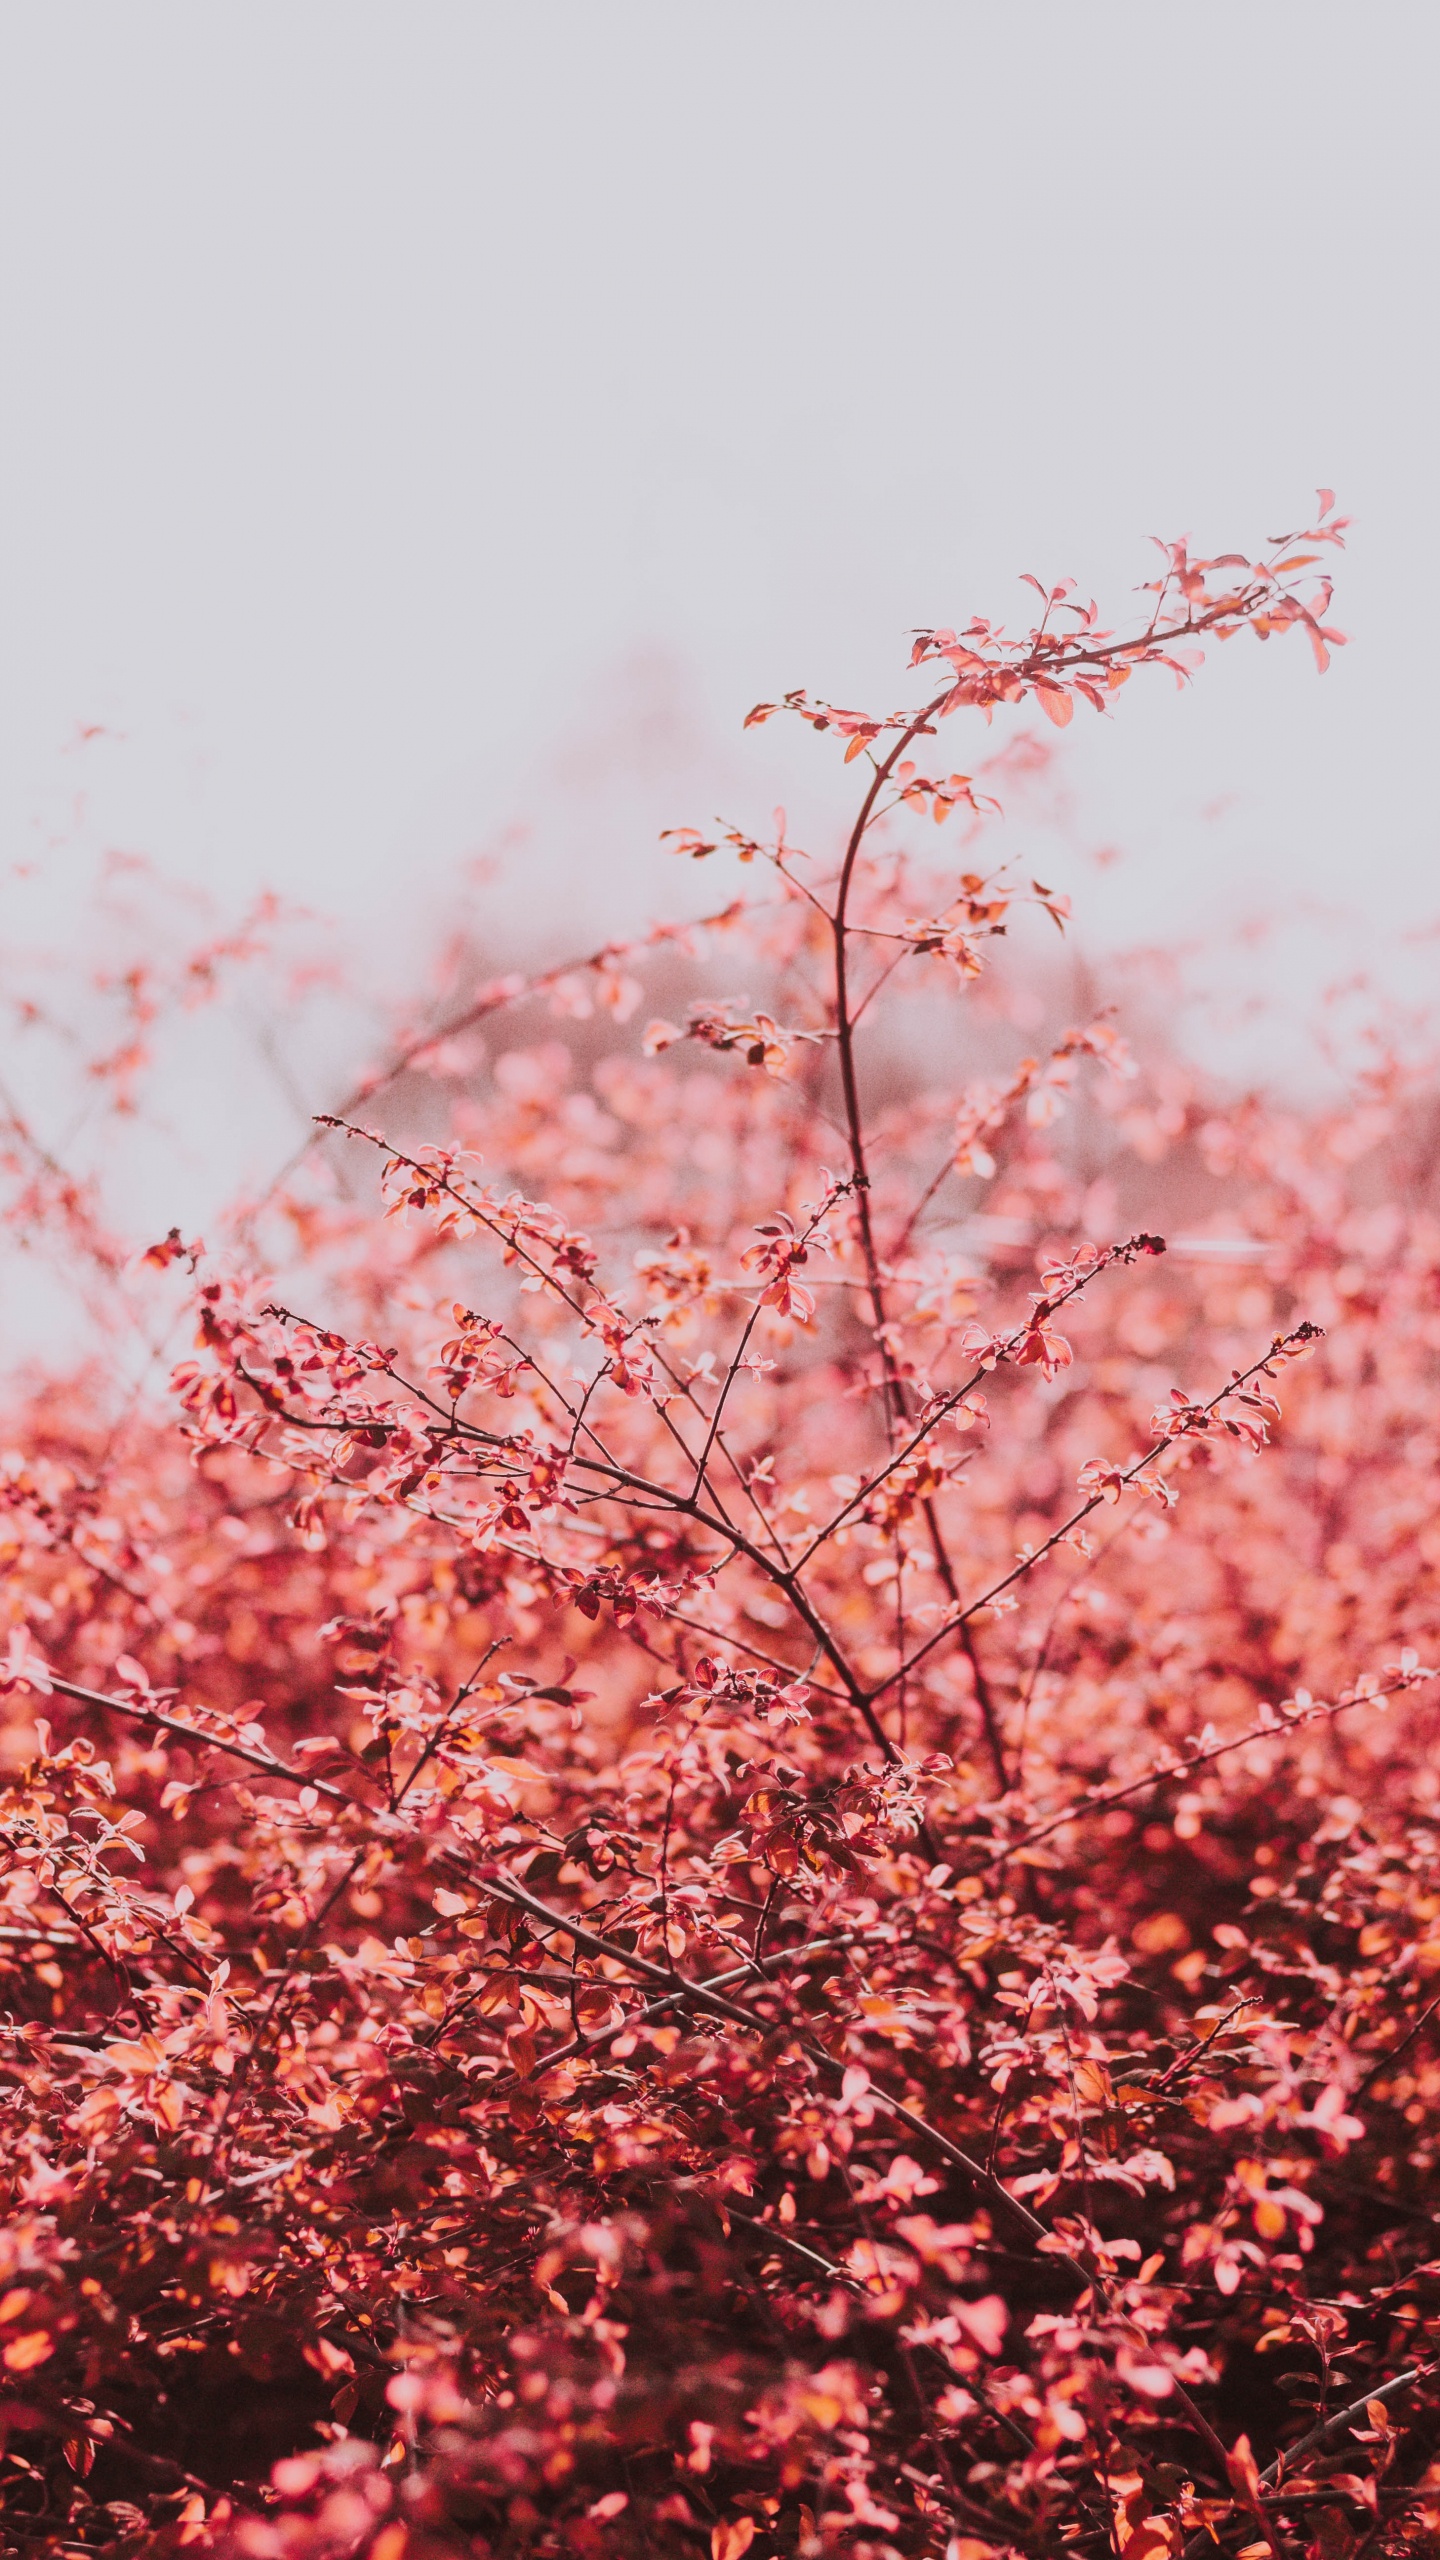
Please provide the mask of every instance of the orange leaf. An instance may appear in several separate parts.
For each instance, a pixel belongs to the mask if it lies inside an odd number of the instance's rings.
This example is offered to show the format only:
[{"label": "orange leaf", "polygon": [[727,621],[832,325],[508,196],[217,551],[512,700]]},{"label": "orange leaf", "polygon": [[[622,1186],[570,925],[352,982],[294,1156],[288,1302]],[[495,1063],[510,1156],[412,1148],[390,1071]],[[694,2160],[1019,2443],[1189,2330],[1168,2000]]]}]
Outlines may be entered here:
[{"label": "orange leaf", "polygon": [[1051,685],[1036,683],[1034,689],[1037,702],[1054,725],[1061,727],[1068,725],[1073,716],[1073,701],[1070,695]]},{"label": "orange leaf", "polygon": [[741,2560],[755,2538],[756,2527],[753,2519],[747,2516],[719,2523],[712,2529],[711,2542],[712,2560]]},{"label": "orange leaf", "polygon": [[987,2356],[997,2357],[1002,2349],[1008,2323],[1008,2308],[1003,2298],[997,2295],[990,2295],[975,2301],[957,2301],[953,2308],[963,2328]]},{"label": "orange leaf", "polygon": [[1227,2457],[1227,2466],[1232,2486],[1243,2501],[1253,2507],[1258,2504],[1260,2485],[1259,2473],[1251,2448],[1248,2435],[1242,2434]]}]

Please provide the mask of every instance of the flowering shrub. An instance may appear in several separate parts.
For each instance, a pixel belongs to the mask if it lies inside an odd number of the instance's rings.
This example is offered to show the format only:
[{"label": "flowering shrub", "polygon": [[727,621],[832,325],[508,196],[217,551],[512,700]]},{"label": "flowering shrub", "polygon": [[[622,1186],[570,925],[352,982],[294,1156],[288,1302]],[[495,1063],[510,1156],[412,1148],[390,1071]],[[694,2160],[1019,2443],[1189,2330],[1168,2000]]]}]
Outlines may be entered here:
[{"label": "flowering shrub", "polygon": [[[1138,629],[1117,635],[1056,587],[1033,629],[922,633],[920,708],[873,720],[793,695],[782,707],[842,743],[865,788],[837,863],[727,827],[671,841],[758,884],[707,920],[482,990],[409,1036],[213,1255],[174,1232],[143,1256],[147,1286],[193,1311],[172,1405],[105,1401],[92,1367],[14,1410],[0,1476],[5,1534],[3,2344],[7,2548],[275,2555],[856,2555],[1373,2553],[1437,2547],[1434,2164],[1440,2133],[1440,1779],[1431,1750],[1440,1248],[1426,1087],[1379,1051],[1351,1100],[1310,1116],[1213,1094],[1166,1056],[1143,1074],[1106,1014],[1020,1055],[996,938],[1067,907],[983,852],[1007,757],[948,771],[952,715],[1031,700],[1058,726],[1150,666],[1188,674],[1199,639],[1300,629],[1326,664],[1330,501],[1318,524],[1254,562],[1167,550]],[[12,1216],[133,1289],[96,1206],[11,1117]],[[986,1081],[950,1071],[985,1001]]]}]

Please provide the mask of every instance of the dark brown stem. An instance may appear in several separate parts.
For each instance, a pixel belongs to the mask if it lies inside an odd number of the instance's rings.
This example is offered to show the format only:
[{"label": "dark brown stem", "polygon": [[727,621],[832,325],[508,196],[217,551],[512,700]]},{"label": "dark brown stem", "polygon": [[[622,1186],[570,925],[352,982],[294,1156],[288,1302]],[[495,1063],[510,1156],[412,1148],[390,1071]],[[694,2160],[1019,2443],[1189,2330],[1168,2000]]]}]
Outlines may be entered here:
[{"label": "dark brown stem", "polygon": [[[1025,1555],[1009,1571],[975,1598],[959,1615],[942,1626],[869,1693],[872,1702],[902,1680],[951,1635],[957,1633],[982,1609],[990,1606],[1014,1584],[1025,1577],[1096,1511],[1107,1497],[1097,1492],[1070,1514],[1036,1549]],[[1194,1411],[1197,1417],[1211,1418],[1225,1402],[1258,1375],[1274,1375],[1268,1364],[1308,1331],[1304,1325],[1288,1336],[1276,1338],[1269,1351]],[[1191,1434],[1188,1428],[1183,1433],[1158,1439],[1114,1479],[1117,1491],[1127,1488],[1169,1450]]]},{"label": "dark brown stem", "polygon": [[[855,1015],[851,1013],[848,977],[848,903],[859,857],[881,790],[905,750],[937,714],[947,696],[933,700],[900,735],[889,754],[877,766],[850,835],[840,876],[833,919],[837,1043],[857,1205],[857,1219],[873,1320],[883,1364],[887,1426],[893,1444],[897,1428],[907,1417],[907,1399],[885,1334],[886,1306],[870,1207],[863,1118],[855,1056]],[[978,1704],[1001,1793],[1008,1792],[1008,1775],[994,1702],[971,1641],[966,1643]],[[949,1597],[958,1604],[958,1585],[933,1503],[927,1500],[924,1509],[932,1550]]]},{"label": "dark brown stem", "polygon": [[[1283,2450],[1260,2477],[1261,2489],[1271,2491],[1307,2453],[1325,2448],[1356,2422],[1364,2419],[1370,2402],[1386,2404],[1420,2378],[1433,2371],[1434,2367],[1419,2365],[1407,2368],[1313,2428],[1296,2444]],[[1201,2560],[1201,2555],[1215,2548],[1210,2528],[1205,2525],[1184,2544],[1180,2560]],[[1211,2443],[1219,2443],[1206,2427]]]},{"label": "dark brown stem", "polygon": [[[1008,1794],[1010,1782],[997,1704],[979,1655],[974,1633],[968,1621],[962,1618],[960,1625],[960,1641],[970,1667],[973,1685],[1001,1796]],[[922,1507],[934,1556],[944,1589],[953,1606],[959,1603],[958,1585],[951,1560],[941,1533],[933,1499],[927,1499]]]},{"label": "dark brown stem", "polygon": [[[879,796],[894,767],[909,746],[939,712],[950,691],[948,686],[902,731],[888,755],[875,766],[873,777],[851,830],[840,875],[832,921],[835,978],[836,1034],[853,1174],[857,1193],[857,1219],[874,1323],[878,1330],[885,1324],[885,1306],[868,1196],[869,1181],[854,1045],[855,1022],[850,1009],[848,974],[848,905],[858,860]],[[887,1412],[892,1426],[902,1410],[893,1361],[882,1337],[881,1348],[886,1380]]]}]

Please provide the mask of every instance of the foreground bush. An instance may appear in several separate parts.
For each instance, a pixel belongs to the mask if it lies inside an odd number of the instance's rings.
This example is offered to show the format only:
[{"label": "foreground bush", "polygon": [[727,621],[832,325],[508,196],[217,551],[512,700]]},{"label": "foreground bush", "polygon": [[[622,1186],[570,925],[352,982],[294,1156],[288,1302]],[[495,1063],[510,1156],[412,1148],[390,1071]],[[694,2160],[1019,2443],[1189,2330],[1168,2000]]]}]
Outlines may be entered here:
[{"label": "foreground bush", "polygon": [[[1155,664],[1186,673],[1198,638],[1302,629],[1325,662],[1324,523],[1255,563],[1168,554],[1137,634],[1109,635],[1057,589],[1033,631],[921,635],[922,708],[878,721],[789,697],[857,766],[864,797],[838,866],[732,831],[675,845],[759,884],[699,927],[482,991],[405,1046],[216,1256],[172,1236],[148,1254],[154,1290],[192,1289],[196,1337],[170,1412],[108,1406],[90,1370],[14,1415],[3,1471],[7,1618],[3,2402],[7,2530],[16,2549],[340,2555],[741,2554],[1350,2553],[1436,2548],[1433,2165],[1440,2114],[1440,1839],[1424,1651],[1433,1642],[1440,1242],[1426,1094],[1380,1053],[1351,1103],[1308,1119],[1206,1094],[1171,1059],[1140,1075],[1108,1015],[1019,1054],[993,939],[1065,903],[983,860],[989,776],[948,770],[952,715],[1032,699],[1058,725]],[[58,1220],[104,1279],[120,1258],[15,1124],[16,1218]],[[989,1080],[955,1086],[968,1008],[992,992]],[[652,965],[675,1020],[639,1009]]]}]

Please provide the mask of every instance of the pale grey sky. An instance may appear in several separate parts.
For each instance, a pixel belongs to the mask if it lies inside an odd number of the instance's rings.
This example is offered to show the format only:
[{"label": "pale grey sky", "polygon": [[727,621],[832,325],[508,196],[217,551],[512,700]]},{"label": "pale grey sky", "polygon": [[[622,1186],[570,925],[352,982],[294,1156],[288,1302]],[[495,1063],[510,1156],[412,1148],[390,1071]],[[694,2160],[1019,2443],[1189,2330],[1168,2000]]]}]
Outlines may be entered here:
[{"label": "pale grey sky", "polygon": [[[999,7],[940,0],[7,0],[0,8],[0,493],[0,863],[38,857],[63,896],[77,789],[90,839],[139,847],[236,897],[261,880],[359,915],[377,956],[440,907],[457,860],[527,814],[538,831],[520,881],[545,932],[604,913],[611,866],[631,912],[659,907],[673,878],[653,849],[660,825],[773,802],[812,803],[821,768],[803,741],[741,746],[737,721],[755,697],[797,683],[880,708],[899,683],[910,626],[1021,608],[1016,572],[1070,573],[1111,601],[1146,573],[1150,531],[1231,548],[1302,521],[1320,481],[1359,519],[1336,614],[1356,640],[1321,684],[1301,647],[1231,649],[1182,703],[1157,683],[1104,731],[1069,733],[1082,834],[1120,837],[1132,857],[1093,889],[1099,929],[1148,932],[1206,910],[1212,891],[1269,903],[1300,893],[1369,900],[1388,934],[1437,907],[1432,781],[1437,13],[1404,0],[1106,0]],[[124,733],[67,753],[79,723]]]}]

